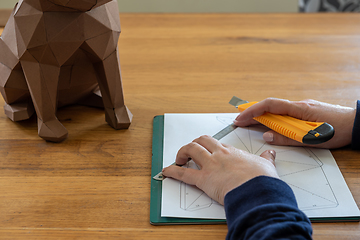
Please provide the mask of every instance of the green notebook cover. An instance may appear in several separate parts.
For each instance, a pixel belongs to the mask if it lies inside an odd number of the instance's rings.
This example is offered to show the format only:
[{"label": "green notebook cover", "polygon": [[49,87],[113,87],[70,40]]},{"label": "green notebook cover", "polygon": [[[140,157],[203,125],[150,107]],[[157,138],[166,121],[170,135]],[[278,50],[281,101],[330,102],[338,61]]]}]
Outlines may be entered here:
[{"label": "green notebook cover", "polygon": [[[218,219],[204,219],[182,218],[165,217],[161,217],[161,207],[162,185],[162,181],[157,181],[152,178],[162,170],[163,150],[164,124],[164,115],[154,116],[153,124],[152,155],[151,185],[150,213],[150,223],[154,225],[184,224],[222,224],[226,223],[226,220]],[[328,217],[310,218],[310,222],[338,222],[359,221],[360,218],[358,217]]]},{"label": "green notebook cover", "polygon": [[154,116],[153,125],[152,153],[151,185],[150,213],[150,223],[154,225],[184,224],[224,224],[227,222],[222,219],[203,219],[183,218],[161,217],[161,207],[162,185],[162,181],[158,181],[152,178],[162,170],[163,152],[164,121],[164,115]]}]

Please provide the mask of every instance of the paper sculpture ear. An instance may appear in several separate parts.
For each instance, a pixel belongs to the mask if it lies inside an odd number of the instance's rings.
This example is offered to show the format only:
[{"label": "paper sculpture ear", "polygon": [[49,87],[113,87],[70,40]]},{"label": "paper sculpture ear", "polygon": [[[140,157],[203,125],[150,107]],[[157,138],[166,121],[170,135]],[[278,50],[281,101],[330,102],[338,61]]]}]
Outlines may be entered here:
[{"label": "paper sculpture ear", "polygon": [[13,121],[19,121],[29,118],[35,109],[38,121],[38,135],[48,141],[59,142],[67,138],[68,132],[56,117],[56,111],[58,107],[78,103],[84,103],[98,107],[102,106],[105,110],[106,121],[115,129],[128,128],[133,116],[124,103],[123,93],[117,43],[120,33],[120,24],[117,1],[113,0],[23,0],[16,5],[13,11],[0,39],[0,91],[6,103],[4,107],[6,115]]}]

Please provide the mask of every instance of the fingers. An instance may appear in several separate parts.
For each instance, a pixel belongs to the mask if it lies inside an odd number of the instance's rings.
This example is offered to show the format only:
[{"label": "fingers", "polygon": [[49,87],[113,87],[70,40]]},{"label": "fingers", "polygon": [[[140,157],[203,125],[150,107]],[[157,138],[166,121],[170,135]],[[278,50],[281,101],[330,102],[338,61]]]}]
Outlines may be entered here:
[{"label": "fingers", "polygon": [[179,165],[184,165],[190,159],[191,159],[195,162],[202,168],[203,164],[211,155],[217,149],[223,146],[220,142],[210,136],[205,135],[196,139],[192,142],[184,146],[178,151],[176,159],[176,163]]},{"label": "fingers", "polygon": [[171,165],[170,167],[164,168],[162,172],[164,176],[173,178],[191,185],[196,185],[198,177],[199,176],[198,173],[199,170],[189,168],[185,168],[177,166]]},{"label": "fingers", "polygon": [[[178,151],[176,159],[176,165],[183,165],[187,163],[191,159],[202,168],[204,164],[211,162],[210,160],[212,153],[218,149],[226,146],[223,145],[218,141],[210,136],[205,135],[196,139],[192,142],[184,146]],[[177,166],[173,165],[163,169],[163,174],[168,177],[176,179],[192,185],[196,185],[198,179],[201,175],[198,170],[193,169],[189,168],[184,168]]]},{"label": "fingers", "polygon": [[282,135],[273,131],[268,131],[263,134],[263,138],[268,144],[286,146],[303,146],[305,145],[301,143],[289,138]]},{"label": "fingers", "polygon": [[[258,174],[258,175],[262,175],[274,177],[279,178],[276,168],[275,164],[276,152],[273,150],[265,150],[260,156],[261,158],[266,159],[269,163],[267,164],[265,163],[261,169],[263,171]],[[270,162],[271,165],[269,165]]]},{"label": "fingers", "polygon": [[260,116],[267,112],[275,114],[287,115],[302,119],[303,111],[303,107],[307,104],[299,104],[295,102],[288,101],[288,100],[272,98],[268,98],[248,108],[241,113],[235,120],[235,125],[242,127],[248,126],[255,123],[254,122],[253,118]]},{"label": "fingers", "polygon": [[273,150],[267,150],[263,152],[263,153],[259,156],[268,160],[275,166],[275,164],[276,152]]},{"label": "fingers", "polygon": [[243,116],[240,117],[241,114],[242,116],[242,113],[238,115],[234,121],[233,121],[236,126],[241,127],[247,127],[245,126],[260,124],[260,123],[255,120],[254,119],[249,117]]},{"label": "fingers", "polygon": [[202,146],[206,149],[211,153],[215,152],[218,149],[223,145],[217,140],[212,137],[207,135],[204,135],[194,140],[194,142],[196,142]]},{"label": "fingers", "polygon": [[[245,127],[254,124],[255,120],[252,118],[260,116],[268,112],[273,114],[286,115],[305,120],[314,121],[315,117],[311,115],[311,114],[319,103],[319,102],[312,100],[305,100],[297,102],[293,102],[288,100],[272,98],[268,98],[258,103],[253,105],[245,110],[239,115],[237,117],[234,122],[237,126],[241,127]],[[264,133],[263,137],[266,142],[270,144],[279,145],[290,146],[300,146],[304,144],[298,142],[281,135],[273,131],[268,132]]]},{"label": "fingers", "polygon": [[205,158],[209,157],[211,154],[207,149],[198,143],[194,141],[182,147],[178,152],[176,158],[176,164],[181,166],[185,164],[191,159],[193,159],[201,168],[202,166]]}]

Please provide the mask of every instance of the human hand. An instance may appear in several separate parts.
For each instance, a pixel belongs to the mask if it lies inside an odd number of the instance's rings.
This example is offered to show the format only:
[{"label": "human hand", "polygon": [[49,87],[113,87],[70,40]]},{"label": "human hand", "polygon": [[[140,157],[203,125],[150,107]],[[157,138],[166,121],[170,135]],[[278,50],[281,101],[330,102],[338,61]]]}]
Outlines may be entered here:
[{"label": "human hand", "polygon": [[[288,115],[305,121],[322,122],[326,122],[333,126],[335,131],[333,138],[326,142],[320,144],[312,145],[312,147],[329,148],[337,148],[345,146],[351,143],[352,135],[352,130],[355,118],[356,110],[352,108],[329,104],[313,100],[305,100],[297,102],[273,98],[268,98],[252,106],[245,110],[236,118],[234,122],[237,126],[242,127],[248,126],[252,124],[259,124],[252,118],[262,115],[267,112],[275,114]],[[298,146],[303,144],[270,130],[263,135],[264,140],[270,144],[279,145],[291,145]]]},{"label": "human hand", "polygon": [[184,165],[191,159],[202,169],[198,170],[171,165],[163,170],[163,176],[170,177],[179,180],[191,185],[195,185],[206,193],[207,195],[221,204],[224,204],[224,197],[228,192],[253,178],[261,175],[279,178],[275,166],[275,151],[271,150],[265,151],[259,156],[254,155],[249,153],[221,143],[215,139],[209,136],[201,136],[190,143],[182,147],[178,152],[176,159],[177,165]]}]

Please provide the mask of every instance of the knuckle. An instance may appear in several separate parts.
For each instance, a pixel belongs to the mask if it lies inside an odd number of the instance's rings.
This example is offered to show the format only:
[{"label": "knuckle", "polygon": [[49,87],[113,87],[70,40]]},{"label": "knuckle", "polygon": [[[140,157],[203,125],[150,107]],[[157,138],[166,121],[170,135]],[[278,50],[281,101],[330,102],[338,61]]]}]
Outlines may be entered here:
[{"label": "knuckle", "polygon": [[193,141],[194,142],[191,142],[184,146],[184,148],[187,148],[185,149],[190,150],[197,147],[199,145],[197,143]]},{"label": "knuckle", "polygon": [[273,104],[280,101],[289,101],[287,100],[281,99],[272,97],[268,97],[270,98],[266,98],[265,101],[264,99],[265,103],[269,104]]},{"label": "knuckle", "polygon": [[192,143],[199,143],[211,137],[208,135],[203,135],[193,140]]},{"label": "knuckle", "polygon": [[302,100],[294,103],[300,108],[303,109],[307,109],[317,105],[318,103],[318,102],[312,99],[304,99],[306,100]]},{"label": "knuckle", "polygon": [[176,176],[177,179],[181,181],[182,181],[184,180],[185,170],[184,168],[178,167],[177,171],[175,172]]},{"label": "knuckle", "polygon": [[201,140],[212,138],[211,136],[207,135],[203,135],[198,138]]},{"label": "knuckle", "polygon": [[266,111],[269,112],[273,107],[274,106],[284,106],[286,104],[290,104],[291,102],[289,100],[276,98],[270,97],[264,100],[264,104],[266,108]]},{"label": "knuckle", "polygon": [[270,102],[274,101],[278,101],[279,99],[278,98],[270,97],[264,100]]},{"label": "knuckle", "polygon": [[222,147],[218,150],[222,152],[220,153],[227,155],[232,153],[232,149],[230,148],[224,147]]},{"label": "knuckle", "polygon": [[277,99],[275,98],[270,97],[270,98],[265,99],[264,102],[265,106],[270,106],[274,104],[275,101],[276,103]]}]

